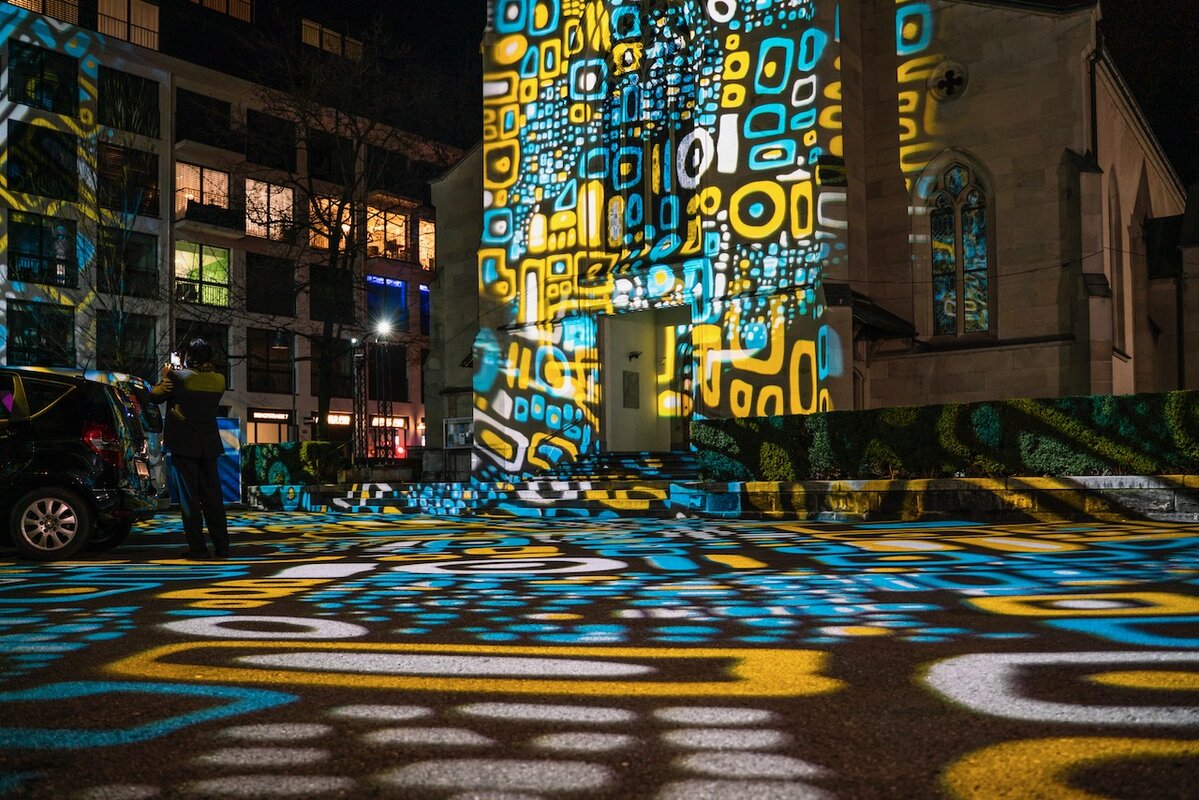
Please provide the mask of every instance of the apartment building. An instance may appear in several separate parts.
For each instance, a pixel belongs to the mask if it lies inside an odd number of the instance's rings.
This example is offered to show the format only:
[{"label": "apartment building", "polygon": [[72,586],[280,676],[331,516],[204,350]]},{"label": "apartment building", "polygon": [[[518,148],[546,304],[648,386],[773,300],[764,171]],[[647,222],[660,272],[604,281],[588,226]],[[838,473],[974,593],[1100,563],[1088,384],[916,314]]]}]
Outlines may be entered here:
[{"label": "apartment building", "polygon": [[[424,444],[422,364],[427,354],[432,313],[430,289],[436,268],[435,223],[426,181],[462,156],[456,148],[407,132],[386,120],[322,103],[330,91],[373,76],[368,45],[348,27],[355,15],[303,3],[262,9],[247,0],[24,0],[0,3],[0,56],[3,60],[0,186],[0,360],[6,364],[122,370],[153,378],[171,350],[197,336],[213,343],[230,384],[224,413],[239,420],[244,443],[264,443],[321,437],[347,442],[351,434],[357,360],[366,367],[356,386],[368,414],[369,456],[398,457]],[[290,93],[286,77],[272,81],[275,72],[309,69],[305,94]]]}]

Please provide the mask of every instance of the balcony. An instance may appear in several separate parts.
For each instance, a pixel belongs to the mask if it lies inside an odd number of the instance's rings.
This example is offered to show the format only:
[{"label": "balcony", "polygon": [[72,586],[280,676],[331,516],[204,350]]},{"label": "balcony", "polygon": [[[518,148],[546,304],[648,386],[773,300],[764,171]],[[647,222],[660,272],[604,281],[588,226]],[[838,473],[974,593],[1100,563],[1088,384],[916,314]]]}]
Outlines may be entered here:
[{"label": "balcony", "polygon": [[79,275],[75,264],[62,259],[38,255],[13,252],[12,257],[10,280],[69,288],[78,288]]},{"label": "balcony", "polygon": [[239,208],[204,203],[188,198],[177,198],[176,209],[176,232],[183,234],[203,233],[229,240],[241,239],[245,234],[245,212]]},{"label": "balcony", "polygon": [[176,159],[206,163],[218,163],[228,166],[244,161],[246,144],[244,131],[205,125],[190,124],[177,130],[174,148]]}]

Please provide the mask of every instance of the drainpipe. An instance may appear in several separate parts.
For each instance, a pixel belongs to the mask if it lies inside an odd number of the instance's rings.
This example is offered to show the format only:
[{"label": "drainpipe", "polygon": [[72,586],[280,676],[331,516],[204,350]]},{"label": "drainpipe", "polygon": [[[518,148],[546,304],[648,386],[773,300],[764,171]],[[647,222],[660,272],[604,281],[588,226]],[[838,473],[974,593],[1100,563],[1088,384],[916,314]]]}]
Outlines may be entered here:
[{"label": "drainpipe", "polygon": [[1090,138],[1090,151],[1093,159],[1098,163],[1098,139],[1097,124],[1098,120],[1097,105],[1097,65],[1103,57],[1104,48],[1102,31],[1097,22],[1094,29],[1095,37],[1095,46],[1088,60],[1089,66]]},{"label": "drainpipe", "polygon": [[1180,260],[1178,271],[1175,279],[1176,291],[1176,335],[1177,389],[1181,390],[1188,388],[1186,382],[1185,319],[1184,287],[1185,289],[1184,274],[1185,264]]}]

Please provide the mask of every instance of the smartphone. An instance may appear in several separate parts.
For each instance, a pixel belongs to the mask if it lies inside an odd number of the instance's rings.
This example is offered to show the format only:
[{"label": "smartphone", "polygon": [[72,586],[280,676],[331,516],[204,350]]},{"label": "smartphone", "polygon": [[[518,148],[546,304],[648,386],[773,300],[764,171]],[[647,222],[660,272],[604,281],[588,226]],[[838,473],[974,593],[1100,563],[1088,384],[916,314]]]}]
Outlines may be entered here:
[{"label": "smartphone", "polygon": [[170,353],[170,366],[175,369],[182,368],[183,364],[181,356],[177,353]]}]

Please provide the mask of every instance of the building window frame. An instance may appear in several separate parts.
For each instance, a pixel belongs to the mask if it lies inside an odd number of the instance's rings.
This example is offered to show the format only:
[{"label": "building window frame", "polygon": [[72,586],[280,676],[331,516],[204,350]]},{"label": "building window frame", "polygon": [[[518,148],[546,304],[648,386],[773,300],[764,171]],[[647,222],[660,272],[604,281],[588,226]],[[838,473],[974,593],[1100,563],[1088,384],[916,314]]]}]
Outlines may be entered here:
[{"label": "building window frame", "polygon": [[253,21],[252,16],[252,0],[191,0],[195,4],[202,5],[203,7],[248,23]]},{"label": "building window frame", "polygon": [[145,0],[99,0],[97,10],[97,29],[101,34],[113,37],[157,51],[159,42],[159,6]]},{"label": "building window frame", "polygon": [[250,327],[246,332],[247,354],[247,391],[290,395],[294,393],[294,335],[283,331]]},{"label": "building window frame", "polygon": [[359,40],[329,28],[313,20],[302,18],[301,23],[301,40],[303,44],[317,48],[326,52],[353,60],[361,60],[363,52],[363,42]]},{"label": "building window frame", "polygon": [[309,317],[315,321],[328,321],[345,324],[353,324],[357,318],[354,300],[354,271],[347,268],[337,269],[322,265],[315,264],[310,267]]},{"label": "building window frame", "polygon": [[78,117],[79,82],[78,77],[78,59],[31,43],[14,40],[10,40],[8,66],[8,99],[13,102],[72,117]]},{"label": "building window frame", "polygon": [[[328,378],[331,397],[349,398],[353,397],[353,359],[354,345],[348,340],[337,338],[327,341],[333,351],[329,363],[329,371]],[[315,338],[311,341],[312,353],[310,363],[310,379],[313,393],[318,392],[321,364],[321,353],[326,340]]]},{"label": "building window frame", "polygon": [[79,198],[79,139],[73,134],[15,120],[8,120],[8,156],[6,171],[9,191],[74,202]]},{"label": "building window frame", "polygon": [[[310,204],[310,243],[315,249],[330,250],[334,241],[339,242],[339,251],[348,253],[352,251],[356,213],[352,204],[343,198],[324,196],[312,197]],[[334,229],[338,229],[338,236],[334,236]]]},{"label": "building window frame", "polygon": [[932,338],[940,340],[969,339],[993,339],[998,337],[998,280],[997,276],[995,200],[991,188],[995,183],[981,162],[964,151],[947,150],[931,161],[914,183],[912,207],[920,210],[912,241],[921,243],[914,250],[915,274],[923,276],[916,295],[924,297],[923,331]]},{"label": "building window frame", "polygon": [[250,178],[247,178],[245,184],[245,230],[247,235],[278,241],[287,240],[294,228],[294,193],[292,188]]},{"label": "building window frame", "polygon": [[79,282],[79,274],[76,253],[76,221],[21,211],[10,210],[8,234],[9,246],[9,280],[77,289]]},{"label": "building window frame", "polygon": [[161,126],[158,82],[138,75],[101,65],[99,71],[97,106],[97,120],[102,125],[153,138],[159,138]]},{"label": "building window frame", "polygon": [[431,291],[429,286],[422,284],[418,286],[419,298],[419,331],[422,336],[429,336],[431,329]]},{"label": "building window frame", "polygon": [[183,302],[220,307],[230,307],[230,249],[182,240],[175,243],[174,261],[176,298]]},{"label": "building window frame", "polygon": [[385,208],[368,204],[367,213],[367,256],[387,258],[397,260],[408,260],[410,251],[409,241],[410,223],[410,214],[407,209],[397,208]]},{"label": "building window frame", "polygon": [[180,161],[176,162],[175,179],[176,183],[174,208],[176,220],[186,216],[189,203],[225,209],[229,208],[229,195],[230,173],[210,167]]},{"label": "building window frame", "polygon": [[434,220],[427,218],[420,218],[418,224],[418,260],[422,268],[427,271],[431,271],[435,268],[436,260],[436,225]]},{"label": "building window frame", "polygon": [[78,24],[79,20],[79,8],[77,0],[6,0],[10,4],[16,6],[69,23]]},{"label": "building window frame", "polygon": [[366,289],[367,317],[368,324],[372,330],[385,323],[392,331],[409,332],[408,280],[369,273],[365,277]]},{"label": "building window frame", "polygon": [[97,245],[96,282],[98,291],[130,297],[155,298],[159,295],[158,238],[154,235],[121,228],[101,225],[98,229]]},{"label": "building window frame", "polygon": [[157,352],[157,320],[155,316],[119,310],[100,309],[96,317],[96,363],[98,369],[127,372],[151,380],[156,378]]},{"label": "building window frame", "polygon": [[253,313],[269,314],[273,316],[296,317],[296,304],[295,263],[285,258],[247,252],[245,268],[246,282],[246,311]]},{"label": "building window frame", "polygon": [[75,349],[75,306],[49,302],[8,299],[7,304],[7,323],[8,327],[7,362],[9,366],[40,366],[72,368],[76,366]]},{"label": "building window frame", "polygon": [[[99,142],[97,150],[97,193],[100,205],[104,208],[122,213],[130,213],[156,218],[160,216],[159,199],[159,156],[152,152],[107,142]],[[131,196],[137,199],[133,206],[127,205]]]}]

